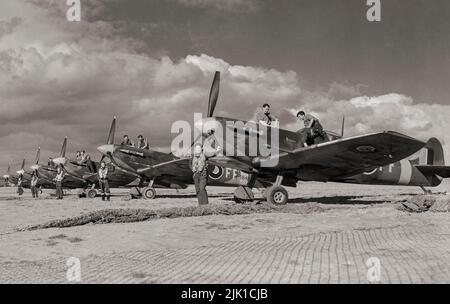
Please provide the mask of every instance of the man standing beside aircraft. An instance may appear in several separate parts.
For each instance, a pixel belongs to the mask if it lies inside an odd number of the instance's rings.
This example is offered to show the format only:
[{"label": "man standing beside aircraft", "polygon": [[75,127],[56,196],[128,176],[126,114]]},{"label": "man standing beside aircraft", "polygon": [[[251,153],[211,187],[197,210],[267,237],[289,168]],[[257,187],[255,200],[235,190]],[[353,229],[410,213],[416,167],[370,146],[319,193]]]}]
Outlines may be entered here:
[{"label": "man standing beside aircraft", "polygon": [[98,171],[98,178],[100,189],[101,189],[102,201],[104,201],[106,196],[107,201],[110,201],[110,191],[108,179],[108,169],[106,166],[104,161],[103,160],[100,164],[100,168]]},{"label": "man standing beside aircraft", "polygon": [[65,174],[64,170],[61,165],[58,165],[57,170],[57,174],[54,180],[56,184],[56,199],[63,199],[63,192],[62,183],[65,176]]},{"label": "man standing beside aircraft", "polygon": [[30,187],[31,189],[32,197],[34,198],[38,198],[38,186],[37,186],[39,179],[38,171],[37,170],[33,170]]},{"label": "man standing beside aircraft", "polygon": [[208,197],[206,189],[208,179],[207,166],[207,159],[216,155],[220,150],[219,146],[216,151],[211,153],[204,151],[201,143],[197,143],[194,147],[194,154],[191,161],[191,170],[192,168],[194,182],[199,205],[208,205]]},{"label": "man standing beside aircraft", "polygon": [[20,195],[22,195],[24,191],[23,188],[22,183],[23,185],[23,173],[19,173],[17,185],[17,193]]}]

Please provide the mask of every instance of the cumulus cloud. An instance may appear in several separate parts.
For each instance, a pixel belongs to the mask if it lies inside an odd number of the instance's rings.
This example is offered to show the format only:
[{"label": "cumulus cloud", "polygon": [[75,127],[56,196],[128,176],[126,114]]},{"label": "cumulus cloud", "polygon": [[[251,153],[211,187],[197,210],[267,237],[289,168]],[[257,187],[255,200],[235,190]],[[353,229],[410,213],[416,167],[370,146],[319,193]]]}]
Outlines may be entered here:
[{"label": "cumulus cloud", "polygon": [[[393,93],[380,96],[365,96],[361,93],[362,85],[333,83],[328,90],[312,92],[302,88],[297,73],[293,71],[281,71],[264,67],[237,65],[207,54],[189,55],[182,58],[173,58],[141,52],[145,43],[134,38],[121,36],[124,25],[118,26],[100,19],[90,18],[77,24],[66,22],[62,7],[46,11],[44,1],[9,1],[0,11],[0,20],[4,20],[0,46],[0,166],[5,167],[10,163],[18,163],[25,155],[31,160],[38,146],[43,147],[43,158],[58,153],[64,136],[69,136],[69,151],[85,149],[95,153],[95,148],[106,140],[110,122],[115,114],[118,118],[117,137],[125,133],[134,136],[141,133],[148,137],[152,147],[167,148],[174,135],[170,134],[171,125],[176,120],[193,121],[193,112],[206,112],[210,85],[215,71],[221,71],[221,91],[215,115],[248,119],[252,118],[256,108],[267,102],[271,104],[274,114],[280,118],[283,126],[293,130],[300,129],[293,114],[300,108],[317,115],[328,130],[340,130],[341,115],[346,115],[347,135],[386,130],[395,130],[423,139],[435,135],[448,144],[450,137],[445,131],[449,126],[450,107],[415,102],[407,96]],[[102,12],[103,1],[91,1],[97,12]]]}]

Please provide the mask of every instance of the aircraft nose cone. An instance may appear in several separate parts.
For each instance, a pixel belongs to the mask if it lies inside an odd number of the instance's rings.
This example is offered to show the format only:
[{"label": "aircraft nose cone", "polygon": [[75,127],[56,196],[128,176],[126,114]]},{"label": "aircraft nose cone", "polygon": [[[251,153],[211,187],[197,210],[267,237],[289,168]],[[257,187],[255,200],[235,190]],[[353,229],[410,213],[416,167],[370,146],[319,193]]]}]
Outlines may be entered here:
[{"label": "aircraft nose cone", "polygon": [[16,173],[20,175],[20,174],[24,174],[24,170],[20,170],[16,172]]},{"label": "aircraft nose cone", "polygon": [[39,165],[32,165],[30,168],[33,170],[38,170],[39,169]]},{"label": "aircraft nose cone", "polygon": [[53,159],[53,163],[57,165],[64,165],[66,161],[67,160],[63,157],[60,157]]},{"label": "aircraft nose cone", "polygon": [[98,147],[97,150],[104,155],[112,154],[114,151],[114,145],[106,144],[108,145],[103,145]]}]

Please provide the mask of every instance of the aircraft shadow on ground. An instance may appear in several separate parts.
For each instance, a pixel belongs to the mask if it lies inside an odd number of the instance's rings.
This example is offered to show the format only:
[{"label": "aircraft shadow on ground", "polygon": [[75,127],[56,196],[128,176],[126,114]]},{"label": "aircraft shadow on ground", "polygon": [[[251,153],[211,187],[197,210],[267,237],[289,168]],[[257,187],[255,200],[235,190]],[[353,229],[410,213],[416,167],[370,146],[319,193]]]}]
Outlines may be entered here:
[{"label": "aircraft shadow on ground", "polygon": [[[322,204],[339,205],[357,205],[355,204],[364,205],[379,204],[395,202],[393,201],[379,198],[378,200],[376,196],[335,196],[331,197],[321,197],[299,198],[292,198],[288,200],[288,204],[295,204],[310,203],[314,202]],[[263,198],[255,198],[255,202],[263,202],[266,200]],[[234,198],[225,198],[224,201],[234,201]],[[373,199],[370,198],[373,197]]]},{"label": "aircraft shadow on ground", "polygon": [[[198,197],[194,194],[166,194],[164,195],[157,195],[156,199],[157,198],[196,198]],[[209,198],[219,198],[228,197],[228,195],[208,195]]]}]

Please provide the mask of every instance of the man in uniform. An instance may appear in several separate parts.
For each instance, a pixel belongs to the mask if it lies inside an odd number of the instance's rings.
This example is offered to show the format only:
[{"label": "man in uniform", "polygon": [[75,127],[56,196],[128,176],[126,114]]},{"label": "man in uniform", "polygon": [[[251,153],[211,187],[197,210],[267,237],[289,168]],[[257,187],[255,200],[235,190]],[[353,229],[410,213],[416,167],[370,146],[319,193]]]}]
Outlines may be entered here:
[{"label": "man in uniform", "polygon": [[21,172],[20,172],[18,176],[17,189],[17,193],[20,195],[22,195],[24,191],[23,188],[23,171]]},{"label": "man in uniform", "polygon": [[64,170],[61,165],[58,165],[57,170],[57,174],[54,180],[56,184],[56,199],[63,199],[63,192],[62,183],[65,176],[65,174]]},{"label": "man in uniform", "polygon": [[37,183],[38,185],[39,177],[38,172],[37,170],[33,170],[32,176],[31,178],[31,182],[30,186],[33,199],[34,198],[38,198],[38,193],[39,189]]},{"label": "man in uniform", "polygon": [[308,146],[311,145],[321,143],[326,141],[326,136],[324,133],[323,128],[318,119],[310,114],[306,114],[304,111],[300,111],[297,113],[297,117],[301,123],[303,123],[305,129],[300,131],[306,132],[307,136],[306,143]]},{"label": "man in uniform", "polygon": [[274,116],[271,115],[270,110],[270,105],[266,103],[266,104],[263,105],[262,109],[257,111],[256,116],[256,122],[265,126],[271,126],[273,122],[277,120]]},{"label": "man in uniform", "polygon": [[138,139],[136,147],[142,149],[147,149],[147,150],[149,149],[148,140],[146,139],[144,139],[143,135],[138,135],[137,139]]},{"label": "man in uniform", "polygon": [[194,147],[194,153],[191,162],[191,170],[192,168],[194,182],[199,205],[208,205],[208,197],[206,189],[208,179],[207,166],[207,159],[216,155],[220,150],[219,146],[215,152],[208,152],[204,151],[201,143],[197,143]]},{"label": "man in uniform", "polygon": [[81,158],[79,162],[81,164],[86,164],[87,167],[90,172],[91,173],[95,173],[94,167],[90,156],[84,149],[82,152],[81,150],[80,158]]},{"label": "man in uniform", "polygon": [[102,197],[102,201],[106,200],[105,199],[106,197],[107,201],[110,201],[110,191],[108,179],[108,168],[105,163],[103,160],[100,164],[100,168],[98,171],[98,179]]},{"label": "man in uniform", "polygon": [[122,140],[121,145],[134,146],[134,144],[131,140],[128,135],[124,135],[123,138],[123,142]]}]

